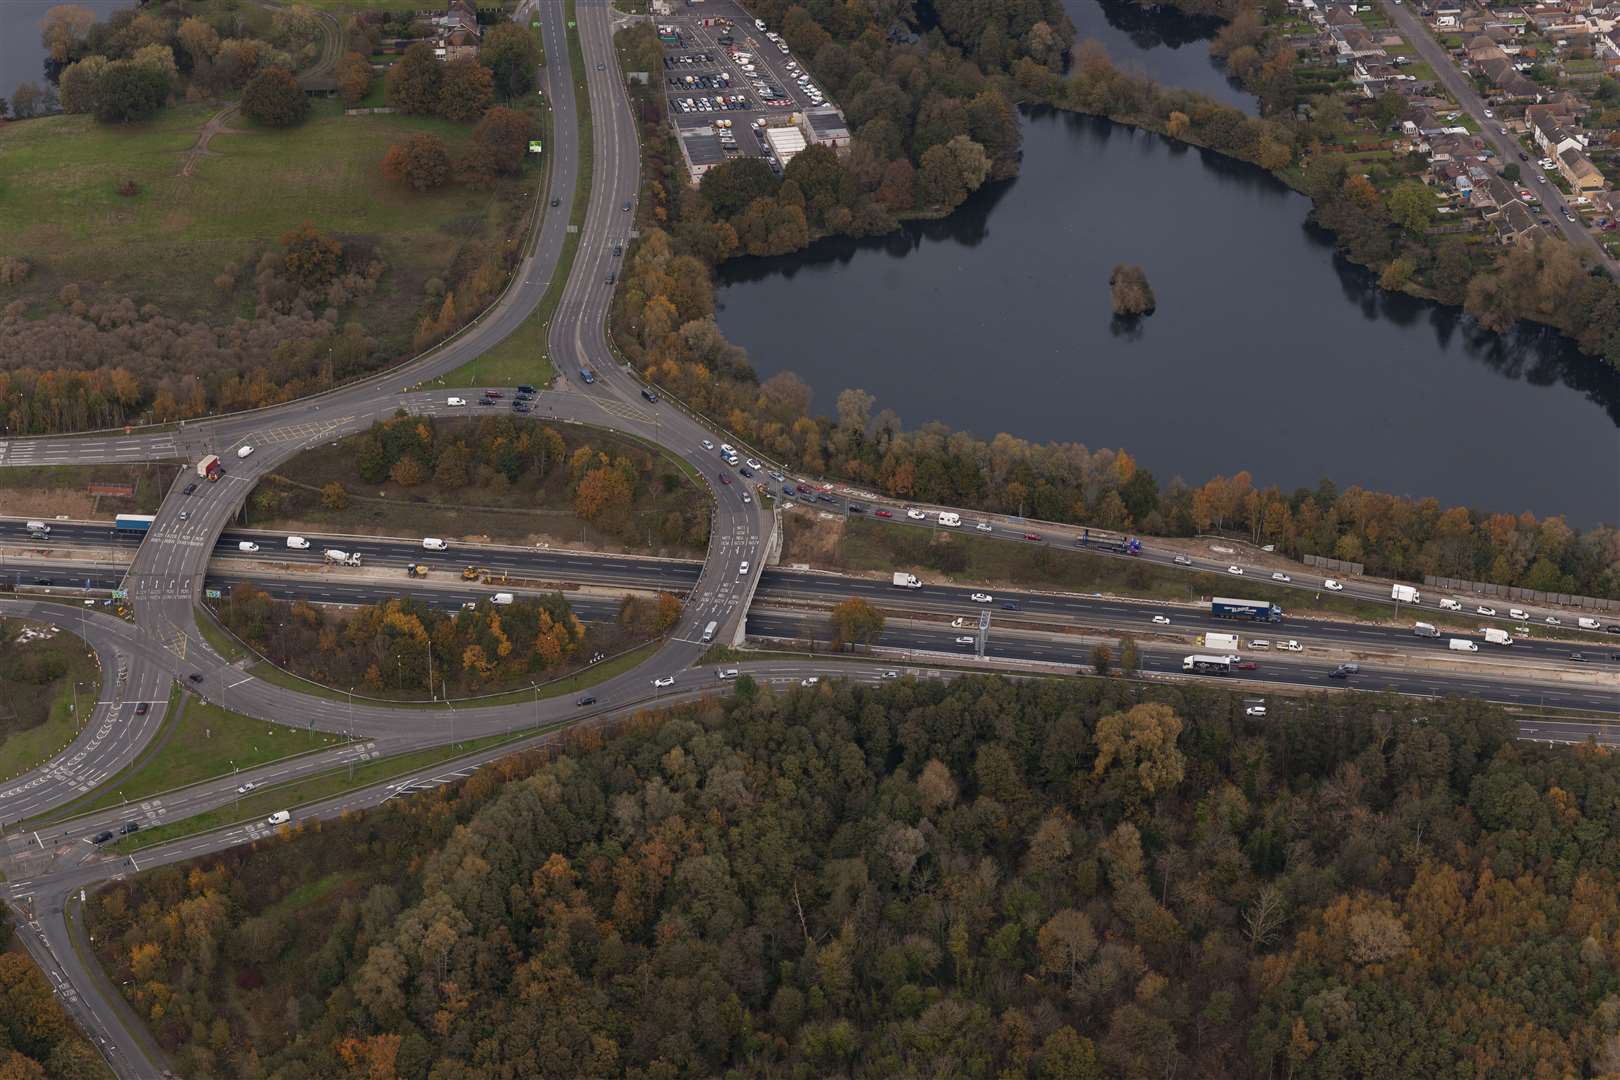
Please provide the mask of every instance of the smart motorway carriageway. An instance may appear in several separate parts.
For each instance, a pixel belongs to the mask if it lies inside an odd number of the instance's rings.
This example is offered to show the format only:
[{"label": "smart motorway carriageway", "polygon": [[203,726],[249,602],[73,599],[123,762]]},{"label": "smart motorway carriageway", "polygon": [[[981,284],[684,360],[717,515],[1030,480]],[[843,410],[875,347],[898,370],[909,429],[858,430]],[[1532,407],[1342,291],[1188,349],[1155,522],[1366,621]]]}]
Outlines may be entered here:
[{"label": "smart motorway carriageway", "polygon": [[[1509,656],[1505,664],[1495,653],[1461,656],[1392,628],[1377,645],[1350,637],[1324,639],[1316,630],[1350,633],[1360,627],[1323,623],[1288,631],[1311,643],[1311,655],[1247,652],[1261,664],[1257,671],[1235,672],[1231,679],[1320,689],[1375,689],[1426,696],[1454,694],[1510,704],[1540,704],[1561,708],[1620,712],[1620,663],[1611,672],[1592,665],[1567,665],[1567,671]],[[1084,621],[1000,621],[993,624],[987,655],[993,659],[1038,661],[1071,667],[1088,666],[1091,646],[1098,641],[1115,642],[1121,631],[1109,625],[1112,612],[1124,612],[1127,626],[1139,630],[1145,612],[1164,608],[1127,601],[1094,601],[1074,597]],[[780,584],[768,575],[748,616],[745,631],[753,638],[827,642],[831,632],[825,606],[848,594],[847,581],[827,582],[786,571]],[[253,576],[253,584],[279,599],[359,606],[409,593],[448,610],[489,597],[490,587],[453,584],[427,589],[421,582],[380,579],[362,581]],[[887,649],[920,651],[972,664],[974,648],[957,640],[974,632],[925,619],[927,599],[895,590],[900,602],[915,609],[893,614],[878,644]],[[1186,641],[1146,636],[1138,639],[1144,670],[1180,678],[1182,658],[1197,648]],[[571,593],[573,609],[587,622],[610,622],[616,617],[619,601],[615,596]],[[1350,681],[1329,679],[1329,672],[1350,656],[1362,656],[1362,674]],[[241,580],[234,572],[217,570],[208,577],[209,587],[225,590]],[[824,605],[813,612],[802,610],[807,599]],[[966,590],[956,590],[967,612]],[[114,570],[100,580],[110,583],[117,576]],[[804,583],[813,587],[801,593],[795,587]],[[227,681],[219,690],[237,692]]]},{"label": "smart motorway carriageway", "polygon": [[[1415,638],[1410,622],[1390,625],[1326,618],[1288,616],[1279,624],[1234,622],[1211,617],[1208,603],[1172,603],[1090,594],[996,590],[994,604],[980,605],[970,599],[980,588],[932,582],[920,590],[895,589],[886,579],[768,567],[762,571],[756,595],[760,601],[831,604],[857,595],[886,610],[976,617],[981,607],[990,607],[995,622],[1048,622],[1095,627],[1136,634],[1181,637],[1191,649],[1193,635],[1214,631],[1238,633],[1244,639],[1297,639],[1307,646],[1344,650],[1346,660],[1361,651],[1393,649],[1450,661],[1447,637],[1479,638],[1477,626],[1442,631],[1441,638]],[[283,532],[226,530],[215,545],[211,576],[265,581],[313,574],[327,547],[362,553],[366,568],[386,567],[401,574],[410,562],[431,569],[420,596],[448,606],[487,597],[498,586],[446,588],[468,564],[498,574],[536,581],[689,593],[697,584],[702,563],[696,561],[507,546],[455,543],[445,552],[424,550],[418,539],[308,534],[309,549],[287,549]],[[78,573],[72,563],[49,558],[53,549],[80,544],[114,553],[131,546],[140,535],[97,524],[60,523],[46,544],[27,541],[20,521],[0,521],[0,545],[12,545],[10,561],[0,558],[0,583],[95,581],[98,588],[110,588],[108,572]],[[1571,653],[1580,652],[1586,665],[1613,665],[1620,676],[1620,637],[1577,635],[1567,639],[1520,636],[1512,649],[1481,643],[1481,656],[1511,664],[1534,662],[1569,667]],[[323,593],[302,593],[305,598],[337,603],[368,603],[381,594],[354,589],[342,570],[318,572],[330,585]],[[248,555],[237,550],[240,542],[258,543],[260,551]],[[1155,614],[1172,618],[1168,628],[1151,624]],[[399,589],[423,587],[424,581],[408,581]],[[387,590],[386,579],[369,578]]]}]

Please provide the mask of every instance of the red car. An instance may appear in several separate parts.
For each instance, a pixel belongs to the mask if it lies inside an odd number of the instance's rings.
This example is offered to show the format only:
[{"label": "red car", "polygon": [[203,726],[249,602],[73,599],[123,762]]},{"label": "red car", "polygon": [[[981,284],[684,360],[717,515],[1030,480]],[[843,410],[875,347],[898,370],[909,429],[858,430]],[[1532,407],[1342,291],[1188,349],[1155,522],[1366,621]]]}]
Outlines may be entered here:
[{"label": "red car", "polygon": [[1026,533],[1023,538],[1027,541],[1039,543],[1039,542],[1043,542],[1043,538],[1036,534],[1030,533]]},{"label": "red car", "polygon": [[482,393],[486,398],[495,399],[500,399],[506,397],[502,391],[491,389],[487,389]]},{"label": "red car", "polygon": [[875,511],[875,516],[881,518],[892,518],[893,516],[892,512],[882,509]]},{"label": "red car", "polygon": [[1250,660],[1242,660],[1233,665],[1237,670],[1258,670],[1259,666],[1257,662]]},{"label": "red car", "polygon": [[723,473],[718,475],[720,482],[725,485],[731,485],[733,481],[729,475]]}]

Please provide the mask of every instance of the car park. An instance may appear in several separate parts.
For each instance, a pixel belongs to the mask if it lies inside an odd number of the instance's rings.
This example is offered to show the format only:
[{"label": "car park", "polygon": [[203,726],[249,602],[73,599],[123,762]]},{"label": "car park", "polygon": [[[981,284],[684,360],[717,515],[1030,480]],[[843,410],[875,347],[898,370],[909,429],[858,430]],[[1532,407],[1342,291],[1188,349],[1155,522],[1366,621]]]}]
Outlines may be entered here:
[{"label": "car park", "polygon": [[1162,615],[1154,615],[1152,618],[1152,623],[1156,625],[1171,625],[1171,620],[1168,616]]}]

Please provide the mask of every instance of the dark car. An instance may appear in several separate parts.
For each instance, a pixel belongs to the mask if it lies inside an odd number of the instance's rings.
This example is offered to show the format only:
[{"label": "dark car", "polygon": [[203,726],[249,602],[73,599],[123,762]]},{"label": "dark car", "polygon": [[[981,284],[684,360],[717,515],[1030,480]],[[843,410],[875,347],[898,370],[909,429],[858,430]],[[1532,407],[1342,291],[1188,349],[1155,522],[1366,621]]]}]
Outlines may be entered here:
[{"label": "dark car", "polygon": [[1521,161],[1527,161],[1529,160],[1527,152],[1520,151],[1518,155]]},{"label": "dark car", "polygon": [[581,707],[588,706],[594,704],[597,700],[594,695],[587,694],[578,698],[576,702],[576,706]]},{"label": "dark car", "polygon": [[796,493],[793,485],[784,484],[780,486],[783,493],[790,496]]},{"label": "dark car", "polygon": [[183,489],[183,494],[190,495],[194,493],[198,486],[196,482],[190,482]]},{"label": "dark car", "polygon": [[128,835],[137,831],[141,828],[140,822],[131,821],[123,824],[119,830],[119,835]]},{"label": "dark car", "polygon": [[552,197],[550,205],[553,207],[559,206],[560,202],[560,198],[556,197]]},{"label": "dark car", "polygon": [[745,466],[739,466],[738,469],[739,473],[745,477],[750,477],[754,475],[751,469]]},{"label": "dark car", "polygon": [[624,212],[628,212],[632,209],[632,204],[630,200],[626,200],[623,204],[622,209]]},{"label": "dark car", "polygon": [[623,247],[622,242],[615,242],[613,250],[613,255],[617,257],[621,256]]},{"label": "dark car", "polygon": [[595,373],[591,370],[587,368],[581,368],[579,371],[580,378],[587,384],[593,384],[595,381]]},{"label": "dark car", "polygon": [[1604,627],[1605,632],[1613,634],[1620,634],[1620,624],[1609,624]]},{"label": "dark car", "polygon": [[136,716],[143,716],[148,714],[149,710],[149,703],[145,702],[140,702],[136,704],[134,712]]},{"label": "dark car", "polygon": [[204,676],[199,673],[192,673],[187,676],[189,680],[194,683],[201,684],[204,680]]},{"label": "dark car", "polygon": [[513,402],[511,407],[512,411],[519,413],[529,413],[532,407],[525,401],[519,400]]},{"label": "dark car", "polygon": [[659,395],[654,391],[649,388],[642,388],[640,392],[644,399],[651,403],[657,403],[659,400]]},{"label": "dark car", "polygon": [[866,513],[867,509],[864,505],[854,503],[850,503],[847,508],[849,513],[854,514],[862,514]]},{"label": "dark car", "polygon": [[1016,611],[1021,611],[1021,604],[1015,600],[1005,600],[1000,605],[1003,610]]},{"label": "dark car", "polygon": [[496,400],[486,397],[478,399],[478,405],[487,407],[496,405]]},{"label": "dark car", "polygon": [[727,474],[722,473],[717,475],[721,483],[728,486],[732,484],[732,478]]},{"label": "dark car", "polygon": [[1250,660],[1243,660],[1234,664],[1233,667],[1238,670],[1258,670],[1259,666],[1257,662]]},{"label": "dark car", "polygon": [[114,834],[110,831],[102,831],[92,838],[93,843],[99,845],[107,842],[113,839]]},{"label": "dark car", "polygon": [[487,389],[483,391],[483,397],[491,399],[500,399],[506,397],[503,391],[492,389]]},{"label": "dark car", "polygon": [[605,277],[605,283],[611,285],[615,283],[616,279],[616,274],[610,270]]},{"label": "dark car", "polygon": [[1567,657],[1571,661],[1584,663],[1588,660],[1581,652],[1573,652]]},{"label": "dark car", "polygon": [[519,394],[530,395],[536,395],[537,391],[534,386],[527,384],[521,384],[515,388]]}]

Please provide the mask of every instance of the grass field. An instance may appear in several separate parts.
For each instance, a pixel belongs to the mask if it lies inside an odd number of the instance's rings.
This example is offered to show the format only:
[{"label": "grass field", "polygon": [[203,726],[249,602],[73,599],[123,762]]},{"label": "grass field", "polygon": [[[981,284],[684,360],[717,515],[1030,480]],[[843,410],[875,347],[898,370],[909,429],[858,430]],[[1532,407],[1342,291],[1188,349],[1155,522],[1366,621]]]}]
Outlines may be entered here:
[{"label": "grass field", "polygon": [[[0,469],[0,504],[8,515],[48,517],[64,514],[76,518],[109,518],[119,513],[154,513],[176,473],[176,466],[153,464],[98,464],[94,465],[56,465],[16,466]],[[87,486],[96,482],[134,485],[134,496],[92,495]]]},{"label": "grass field", "polygon": [[828,522],[799,511],[784,515],[783,564],[802,562],[821,568],[854,571],[914,570],[926,580],[948,579],[955,584],[1097,592],[1191,603],[1218,594],[1275,602],[1289,612],[1333,614],[1371,620],[1389,617],[1390,605],[1284,588],[1249,578],[1238,580],[1223,574],[1193,572],[1051,546],[1011,542],[952,532],[879,525],[870,521],[839,519]]},{"label": "grass field", "polygon": [[[144,125],[100,126],[86,115],[65,115],[0,126],[0,232],[7,252],[29,259],[36,271],[14,294],[45,303],[67,281],[94,286],[96,294],[131,295],[139,302],[153,301],[175,317],[218,319],[252,309],[253,275],[248,260],[305,220],[335,235],[373,245],[388,269],[376,294],[363,304],[363,320],[376,336],[393,345],[410,342],[428,278],[445,276],[463,245],[499,235],[520,217],[527,175],[479,193],[454,184],[425,195],[383,179],[378,166],[388,145],[421,130],[438,134],[454,156],[471,129],[430,118],[389,115],[344,116],[337,101],[319,101],[306,122],[283,132],[265,129],[239,117],[215,139],[190,178],[179,175],[182,158],[215,106],[184,105],[164,110]],[[234,292],[224,294],[213,282],[216,274],[246,267]],[[140,193],[127,199],[114,190],[126,178],[140,185]]]},{"label": "grass field", "polygon": [[261,789],[217,809],[147,829],[119,841],[111,847],[121,852],[137,851],[156,844],[268,815],[272,812],[328,798],[490,746],[522,737],[523,733],[512,733],[461,741],[454,746],[436,747],[380,759],[356,766],[352,769],[342,768],[304,779]]},{"label": "grass field", "polygon": [[[17,638],[28,629],[43,630],[43,623],[0,619],[0,684],[0,779],[8,779],[43,763],[70,744],[79,732],[79,719],[91,713],[100,693],[100,668],[85,641],[62,630],[50,638],[19,644]],[[39,661],[62,666],[61,674],[42,683],[16,677],[23,667],[31,667]]]},{"label": "grass field", "polygon": [[119,775],[102,783],[96,792],[51,812],[50,818],[60,818],[149,797],[154,794],[217,777],[237,770],[247,770],[303,752],[344,743],[342,736],[293,728],[254,719],[199,699],[176,688],[164,727],[145,753]]},{"label": "grass field", "polygon": [[[592,173],[592,125],[589,96],[583,81],[584,62],[576,28],[568,32],[571,71],[574,79],[578,126],[578,174],[568,222],[575,229],[565,236],[552,282],[536,308],[512,334],[484,353],[437,381],[437,385],[452,387],[531,384],[542,388],[553,381],[556,371],[547,340],[549,327],[577,253],[579,233],[588,206]],[[552,133],[547,112],[546,146],[552,145]]]}]

